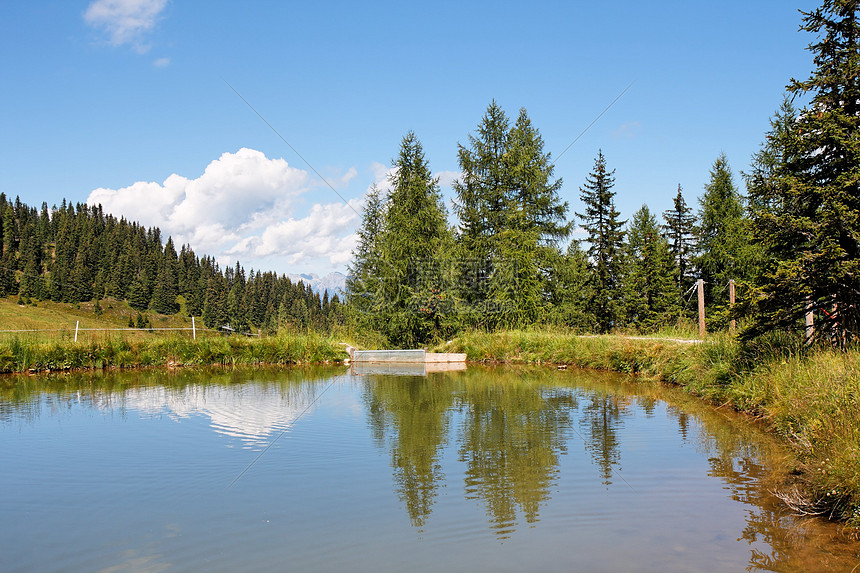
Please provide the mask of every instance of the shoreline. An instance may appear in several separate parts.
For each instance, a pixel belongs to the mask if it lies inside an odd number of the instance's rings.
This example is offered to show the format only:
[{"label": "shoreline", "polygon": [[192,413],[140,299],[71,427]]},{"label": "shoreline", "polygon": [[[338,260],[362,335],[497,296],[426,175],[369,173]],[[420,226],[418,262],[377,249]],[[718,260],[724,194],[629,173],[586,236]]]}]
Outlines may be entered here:
[{"label": "shoreline", "polygon": [[805,352],[790,340],[777,337],[743,346],[727,334],[712,335],[704,344],[680,343],[670,338],[580,335],[547,331],[505,331],[493,333],[466,332],[435,349],[456,352],[466,352],[469,362],[555,365],[633,374],[641,382],[670,383],[716,408],[727,407],[764,423],[767,429],[791,447],[798,462],[791,472],[797,488],[782,497],[786,505],[797,513],[820,515],[844,523],[854,530],[852,536],[860,536],[860,351],[821,349]]},{"label": "shoreline", "polygon": [[[697,340],[613,335],[580,335],[547,331],[504,331],[495,333],[467,332],[430,350],[465,353],[469,364],[531,364],[610,371],[635,375],[637,381],[669,383],[717,408],[728,407],[765,423],[768,429],[792,448],[799,463],[791,471],[803,495],[784,500],[788,506],[799,512],[818,514],[847,524],[860,532],[860,425],[850,421],[860,419],[860,350],[842,352],[824,349],[805,354],[788,344],[775,341],[749,350],[726,335],[714,335],[704,345]],[[192,367],[341,365],[349,356],[336,338],[310,332],[279,335],[261,339],[210,337],[194,340],[180,336],[135,340],[104,337],[83,342],[22,340],[0,344],[0,371],[5,374],[34,376],[53,373],[163,368],[168,370]]]}]

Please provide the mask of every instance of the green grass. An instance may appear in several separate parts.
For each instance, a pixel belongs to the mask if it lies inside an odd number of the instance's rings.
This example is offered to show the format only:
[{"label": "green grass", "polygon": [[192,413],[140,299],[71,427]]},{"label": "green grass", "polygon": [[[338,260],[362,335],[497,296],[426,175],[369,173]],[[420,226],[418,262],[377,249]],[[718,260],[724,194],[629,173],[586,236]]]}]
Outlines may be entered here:
[{"label": "green grass", "polygon": [[678,385],[690,393],[721,405],[726,405],[764,420],[774,431],[792,445],[797,455],[797,465],[793,472],[806,495],[804,499],[794,500],[800,510],[825,512],[830,517],[844,520],[860,528],[860,349],[842,351],[826,348],[804,351],[798,340],[777,333],[744,346],[727,334],[711,335],[703,344],[684,344],[665,339],[638,339],[621,336],[580,336],[565,332],[513,331],[496,333],[466,332],[436,350],[467,353],[469,360],[529,363],[552,363],[638,374],[641,380],[665,381]]},{"label": "green grass", "polygon": [[[129,318],[134,319],[138,313],[125,302],[107,298],[99,303],[102,308],[102,316],[96,316],[93,301],[83,302],[76,305],[46,301],[34,301],[26,305],[19,305],[17,297],[0,298],[0,331],[31,330],[41,331],[27,333],[31,338],[46,341],[73,338],[76,324],[82,329],[124,329],[128,327]],[[191,318],[179,314],[168,316],[150,312],[146,312],[153,328],[191,328]],[[145,338],[153,337],[153,333],[148,331],[128,332],[126,335]],[[0,342],[25,333],[0,332]],[[79,339],[89,331],[83,331],[79,333]],[[197,326],[202,327],[201,321],[197,320]]]},{"label": "green grass", "polygon": [[[73,305],[41,301],[36,305],[18,305],[16,296],[0,300],[0,330],[36,330],[40,332],[0,332],[0,372],[14,372],[170,365],[270,364],[322,363],[345,359],[347,355],[334,336],[325,336],[314,332],[290,333],[261,337],[225,336],[207,331],[199,323],[196,341],[190,331],[127,330],[128,320],[137,316],[137,312],[122,301],[110,300],[102,301],[103,312],[101,316],[95,316],[92,302]],[[165,316],[149,312],[148,316],[153,328],[191,328],[191,319],[182,315]],[[75,322],[80,323],[80,329],[105,329],[79,331],[78,342],[74,342]]]},{"label": "green grass", "polygon": [[125,368],[164,365],[175,366],[208,365],[325,363],[345,359],[347,354],[334,338],[311,332],[298,334],[284,333],[271,337],[209,336],[193,340],[187,336],[171,334],[148,338],[136,338],[119,335],[107,335],[91,336],[76,343],[70,340],[42,341],[21,336],[0,343],[0,372],[13,372],[108,368],[113,367]]}]

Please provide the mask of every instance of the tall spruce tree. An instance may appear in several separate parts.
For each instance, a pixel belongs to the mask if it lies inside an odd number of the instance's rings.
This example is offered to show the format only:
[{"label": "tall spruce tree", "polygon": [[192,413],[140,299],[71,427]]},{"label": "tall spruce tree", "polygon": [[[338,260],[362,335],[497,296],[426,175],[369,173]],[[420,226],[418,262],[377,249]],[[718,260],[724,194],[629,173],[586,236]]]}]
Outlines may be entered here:
[{"label": "tall spruce tree", "polygon": [[618,320],[622,317],[623,305],[621,293],[621,278],[624,234],[623,227],[625,221],[619,220],[620,213],[616,209],[614,201],[614,171],[608,171],[602,151],[600,151],[592,171],[587,177],[585,185],[580,188],[580,197],[585,206],[585,212],[576,214],[583,221],[582,225],[588,234],[589,247],[587,251],[591,273],[589,310],[593,313],[598,331],[607,332],[618,325]]},{"label": "tall spruce tree", "polygon": [[432,175],[421,144],[413,132],[409,132],[402,141],[390,181],[391,187],[380,241],[381,259],[385,266],[380,273],[383,280],[380,291],[382,296],[380,313],[384,318],[384,333],[392,343],[402,346],[416,346],[447,333],[451,310],[446,301],[450,298],[443,273],[453,242],[438,182]]},{"label": "tall spruce tree", "polygon": [[661,234],[656,220],[647,205],[643,205],[634,215],[627,231],[625,261],[624,284],[626,323],[641,331],[651,331],[666,323],[673,315],[677,316],[678,288],[676,284],[677,272],[674,259],[667,241]]},{"label": "tall spruce tree", "polygon": [[346,284],[349,306],[360,313],[362,325],[379,331],[380,310],[382,301],[383,273],[384,264],[381,240],[384,228],[386,201],[379,187],[375,183],[367,193],[362,212],[362,221],[357,232],[357,244],[353,251]]},{"label": "tall spruce tree", "polygon": [[675,262],[677,273],[675,279],[676,287],[683,293],[692,283],[691,270],[691,259],[694,253],[695,243],[696,216],[692,213],[692,208],[688,207],[682,193],[682,188],[679,183],[677,193],[673,200],[673,208],[663,212],[663,218],[665,222],[661,227],[670,249]]},{"label": "tall spruce tree", "polygon": [[762,276],[756,326],[746,333],[751,336],[774,328],[803,329],[803,317],[808,309],[816,312],[813,338],[830,340],[839,346],[860,337],[860,18],[860,0],[824,0],[818,9],[803,13],[802,30],[816,34],[818,38],[807,48],[812,52],[815,68],[806,80],[792,80],[787,90],[794,96],[812,97],[810,103],[796,114],[784,104],[771,123],[768,139],[756,157],[749,187],[756,236],[766,251],[767,263]]},{"label": "tall spruce tree", "polygon": [[706,307],[711,318],[717,319],[718,327],[725,319],[729,304],[727,286],[732,279],[737,283],[746,282],[754,277],[758,262],[758,249],[751,244],[751,232],[750,221],[746,218],[744,199],[735,185],[733,175],[725,154],[721,154],[716,160],[711,170],[709,182],[705,186],[705,192],[700,199],[699,224],[696,237],[698,253],[693,261],[704,282]]},{"label": "tall spruce tree", "polygon": [[16,243],[17,223],[16,223],[14,210],[11,205],[7,205],[2,215],[2,228],[3,234],[2,238],[3,242],[3,254],[12,253],[16,250]]},{"label": "tall spruce tree", "polygon": [[129,288],[128,303],[133,308],[140,311],[145,310],[149,307],[150,301],[149,295],[140,277],[139,276],[134,279]]},{"label": "tall spruce tree", "polygon": [[152,297],[152,305],[154,310],[159,313],[167,315],[175,314],[179,310],[179,306],[176,302],[177,293],[174,284],[174,277],[171,266],[168,261],[163,261],[159,269]]},{"label": "tall spruce tree", "polygon": [[4,297],[17,294],[18,290],[18,286],[15,280],[15,261],[12,252],[4,253],[0,257],[0,297]]}]

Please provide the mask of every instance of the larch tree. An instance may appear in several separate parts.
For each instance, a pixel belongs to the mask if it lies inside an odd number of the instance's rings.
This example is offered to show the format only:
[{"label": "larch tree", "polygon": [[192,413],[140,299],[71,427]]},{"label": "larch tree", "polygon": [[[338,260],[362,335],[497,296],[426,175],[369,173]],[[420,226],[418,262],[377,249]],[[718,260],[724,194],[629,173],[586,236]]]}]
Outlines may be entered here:
[{"label": "larch tree", "polygon": [[516,122],[508,134],[508,147],[504,155],[507,175],[507,188],[505,192],[506,207],[497,240],[501,264],[507,271],[500,281],[493,281],[491,285],[492,295],[499,304],[501,324],[507,327],[520,327],[537,322],[546,313],[548,301],[549,277],[553,270],[553,255],[559,241],[567,237],[571,226],[566,220],[568,204],[560,199],[558,193],[563,181],[553,178],[554,169],[550,154],[544,151],[544,142],[539,132],[533,125],[525,109],[521,109]]},{"label": "larch tree", "polygon": [[557,243],[568,235],[571,226],[566,220],[568,206],[558,195],[563,181],[554,178],[552,156],[545,151],[542,137],[531,121],[525,109],[521,109],[513,126],[509,125],[506,115],[494,101],[490,103],[475,135],[469,135],[469,147],[459,146],[461,176],[454,186],[457,195],[456,210],[460,218],[459,251],[462,258],[469,261],[468,274],[474,287],[465,293],[465,302],[478,311],[475,318],[483,325],[515,327],[533,323],[546,313],[548,301],[549,275],[552,271],[553,250],[557,251]]},{"label": "larch tree", "polygon": [[500,276],[493,278],[501,258],[499,236],[505,226],[506,212],[509,202],[509,172],[506,157],[509,146],[510,123],[503,109],[493,100],[488,107],[474,134],[468,135],[468,146],[458,144],[458,159],[461,175],[453,184],[455,195],[454,209],[459,221],[457,240],[457,256],[459,261],[458,282],[461,286],[459,296],[466,323],[494,326],[498,318],[492,301],[493,291],[498,289]]}]

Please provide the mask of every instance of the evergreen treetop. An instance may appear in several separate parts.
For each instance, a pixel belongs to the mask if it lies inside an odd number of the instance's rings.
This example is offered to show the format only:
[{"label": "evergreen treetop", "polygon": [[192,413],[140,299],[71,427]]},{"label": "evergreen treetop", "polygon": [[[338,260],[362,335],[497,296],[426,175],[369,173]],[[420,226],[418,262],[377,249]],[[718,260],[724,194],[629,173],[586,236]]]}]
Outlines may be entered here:
[{"label": "evergreen treetop", "polygon": [[675,278],[676,286],[683,291],[691,281],[690,275],[691,260],[695,247],[696,216],[692,213],[692,208],[688,207],[682,193],[682,188],[679,183],[676,195],[673,200],[673,208],[663,212],[663,218],[666,223],[660,226],[667,241],[676,264],[677,274]]},{"label": "evergreen treetop", "polygon": [[623,226],[626,222],[619,219],[620,213],[615,207],[614,196],[614,172],[607,169],[605,158],[600,150],[593,169],[587,177],[585,185],[580,188],[580,197],[585,206],[584,213],[577,213],[588,236],[589,247],[587,251],[592,271],[592,297],[590,307],[595,316],[598,331],[607,332],[617,325],[622,311],[621,291],[622,249],[624,238]]},{"label": "evergreen treetop", "polygon": [[762,275],[757,322],[747,335],[754,335],[775,327],[803,329],[803,315],[809,310],[816,312],[814,339],[830,339],[839,346],[860,336],[860,17],[860,2],[856,0],[824,0],[819,8],[803,14],[801,30],[818,35],[809,46],[815,67],[808,79],[790,81],[789,94],[810,98],[810,104],[796,112],[785,103],[772,121],[767,140],[755,158],[750,180],[751,203],[757,239],[767,252],[767,265]]}]

